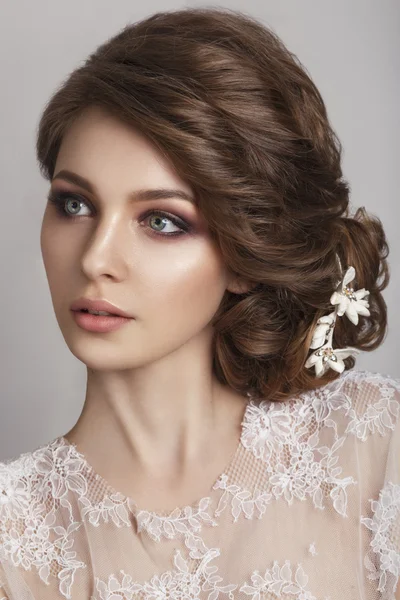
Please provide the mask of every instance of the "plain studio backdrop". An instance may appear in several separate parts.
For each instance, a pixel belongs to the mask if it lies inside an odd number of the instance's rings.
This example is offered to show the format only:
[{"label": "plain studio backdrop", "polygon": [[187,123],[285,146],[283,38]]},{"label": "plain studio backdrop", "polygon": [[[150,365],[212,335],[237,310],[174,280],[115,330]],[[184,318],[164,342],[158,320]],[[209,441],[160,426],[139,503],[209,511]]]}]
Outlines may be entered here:
[{"label": "plain studio backdrop", "polygon": [[330,120],[343,145],[343,172],[351,187],[351,214],[361,205],[382,220],[390,247],[389,262],[391,282],[383,293],[388,307],[388,333],[382,345],[375,352],[358,354],[355,370],[365,369],[400,377],[399,343],[400,329],[400,277],[398,265],[400,258],[399,207],[400,127],[400,4],[397,0],[245,0],[215,3],[159,1],[110,0],[0,0],[0,54],[1,76],[0,112],[1,215],[0,224],[1,288],[1,336],[0,461],[31,449],[69,430],[80,415],[85,393],[86,368],[67,348],[55,318],[40,251],[40,230],[49,184],[40,175],[35,156],[35,133],[41,111],[56,87],[101,43],[125,26],[157,11],[178,9],[185,6],[226,7],[248,13],[273,29],[299,58],[320,90],[326,104]]}]

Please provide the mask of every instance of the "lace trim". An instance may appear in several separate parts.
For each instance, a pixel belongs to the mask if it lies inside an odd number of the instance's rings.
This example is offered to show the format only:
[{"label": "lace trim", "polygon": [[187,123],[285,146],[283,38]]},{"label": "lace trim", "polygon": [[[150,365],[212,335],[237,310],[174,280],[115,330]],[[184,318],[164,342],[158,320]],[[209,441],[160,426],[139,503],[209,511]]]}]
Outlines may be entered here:
[{"label": "lace trim", "polygon": [[[369,550],[364,557],[364,564],[369,572],[367,576],[369,580],[375,580],[379,579],[378,590],[382,593],[392,585],[391,592],[395,592],[400,576],[400,547],[396,548],[390,538],[390,534],[395,528],[397,522],[400,535],[400,484],[395,484],[390,481],[387,484],[380,492],[378,501],[370,499],[371,509],[373,513],[373,518],[361,517],[360,522],[373,532]],[[374,560],[377,557],[379,561],[379,568],[376,568]]]},{"label": "lace trim", "polygon": [[159,541],[163,537],[171,539],[180,535],[188,536],[201,530],[201,521],[208,525],[217,526],[218,524],[209,514],[208,509],[211,502],[211,498],[207,497],[200,500],[197,510],[193,511],[192,507],[188,506],[182,509],[176,508],[169,516],[163,517],[147,511],[140,511],[137,516],[138,532],[146,530],[154,540]]}]

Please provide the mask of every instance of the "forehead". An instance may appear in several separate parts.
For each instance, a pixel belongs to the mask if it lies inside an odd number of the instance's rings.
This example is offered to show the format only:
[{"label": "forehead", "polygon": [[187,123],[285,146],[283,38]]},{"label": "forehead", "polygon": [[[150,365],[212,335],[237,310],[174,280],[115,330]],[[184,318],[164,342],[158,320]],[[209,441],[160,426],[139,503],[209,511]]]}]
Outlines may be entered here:
[{"label": "forehead", "polygon": [[128,184],[131,189],[142,188],[150,184],[154,187],[175,187],[192,196],[194,195],[191,186],[181,178],[171,162],[156,146],[153,142],[138,130],[124,123],[112,115],[97,107],[91,107],[82,112],[69,128],[64,135],[57,158],[54,173],[64,170],[76,173],[101,188],[108,189],[111,183],[122,187]]}]

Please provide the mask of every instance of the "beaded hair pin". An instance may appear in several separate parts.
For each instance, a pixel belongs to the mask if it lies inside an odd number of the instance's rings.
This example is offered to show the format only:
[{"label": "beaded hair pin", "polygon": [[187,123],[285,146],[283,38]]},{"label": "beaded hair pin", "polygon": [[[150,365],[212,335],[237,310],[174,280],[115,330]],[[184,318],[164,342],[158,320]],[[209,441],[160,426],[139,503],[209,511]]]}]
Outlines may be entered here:
[{"label": "beaded hair pin", "polygon": [[349,266],[344,275],[343,279],[338,282],[337,286],[330,299],[330,303],[335,306],[335,310],[329,314],[319,318],[314,329],[312,340],[308,349],[318,349],[308,357],[304,368],[310,368],[315,365],[315,374],[317,378],[320,377],[330,368],[342,374],[345,367],[343,360],[351,355],[355,355],[360,352],[357,348],[347,347],[342,349],[332,348],[333,332],[337,317],[343,316],[344,313],[354,325],[358,325],[359,319],[357,315],[370,316],[369,308],[369,303],[365,298],[370,292],[363,288],[356,291],[347,285],[355,278],[356,273],[353,266]]}]

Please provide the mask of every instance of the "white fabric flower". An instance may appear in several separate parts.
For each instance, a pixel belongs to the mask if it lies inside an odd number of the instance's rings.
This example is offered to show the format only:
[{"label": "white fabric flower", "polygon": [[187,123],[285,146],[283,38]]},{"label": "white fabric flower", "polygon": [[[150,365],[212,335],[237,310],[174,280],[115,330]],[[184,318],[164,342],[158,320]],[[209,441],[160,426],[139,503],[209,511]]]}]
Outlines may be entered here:
[{"label": "white fabric flower", "polygon": [[318,319],[314,332],[310,346],[310,349],[320,348],[325,342],[328,331],[333,328],[335,321],[335,311]]},{"label": "white fabric flower", "polygon": [[315,365],[315,371],[316,377],[320,377],[330,368],[340,373],[342,373],[345,368],[344,359],[348,357],[359,353],[358,349],[349,347],[342,349],[337,349],[333,350],[329,342],[328,342],[310,355],[305,364],[305,368],[309,368]]},{"label": "white fabric flower", "polygon": [[347,286],[355,277],[355,269],[351,265],[347,270],[339,287],[332,295],[330,299],[331,304],[338,305],[337,315],[341,317],[344,313],[354,325],[358,325],[358,315],[370,316],[370,313],[368,309],[369,305],[368,301],[364,299],[370,292],[364,288],[354,291],[354,289]]},{"label": "white fabric flower", "polygon": [[331,296],[330,301],[335,308],[333,312],[318,319],[317,324],[313,333],[310,349],[316,349],[308,358],[305,364],[306,369],[315,366],[315,373],[317,377],[321,377],[329,367],[341,374],[345,368],[344,360],[348,357],[359,353],[358,348],[348,347],[341,349],[332,349],[333,330],[336,322],[336,317],[345,314],[353,324],[358,325],[359,317],[357,315],[370,316],[369,308],[369,303],[365,298],[370,292],[363,288],[356,291],[347,285],[355,278],[355,269],[351,265],[346,271],[342,280],[337,283],[336,289]]}]

